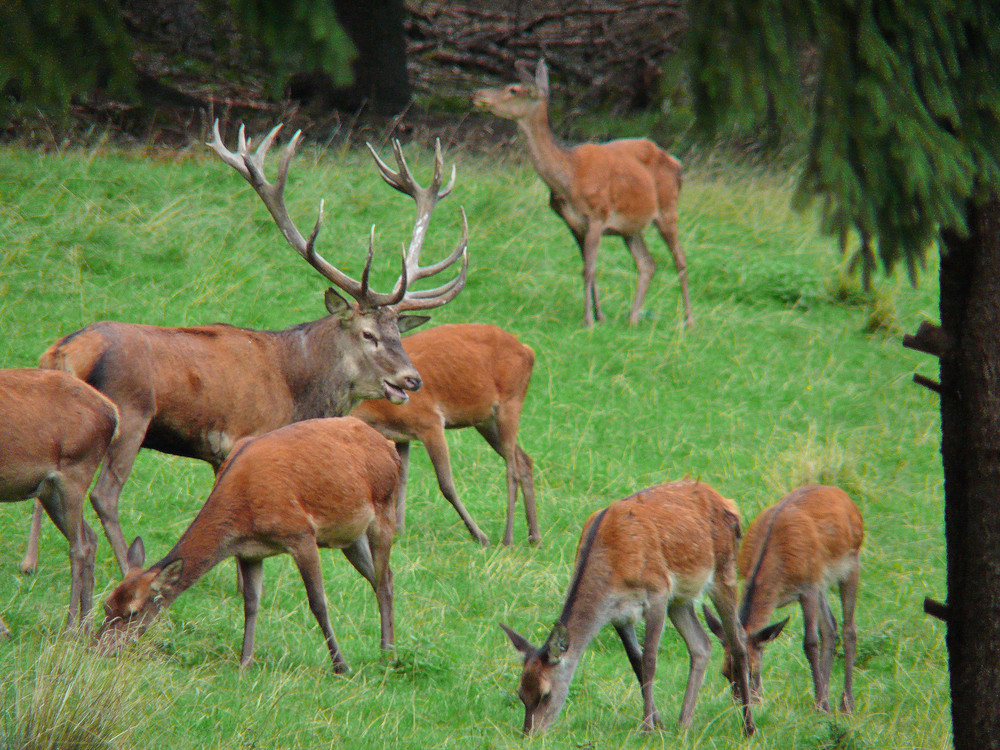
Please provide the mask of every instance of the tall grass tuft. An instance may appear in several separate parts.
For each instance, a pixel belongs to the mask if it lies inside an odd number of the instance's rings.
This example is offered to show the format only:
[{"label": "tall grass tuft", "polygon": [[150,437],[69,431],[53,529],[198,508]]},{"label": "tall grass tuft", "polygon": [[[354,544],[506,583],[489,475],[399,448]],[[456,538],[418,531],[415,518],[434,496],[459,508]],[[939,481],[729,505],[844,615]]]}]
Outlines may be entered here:
[{"label": "tall grass tuft", "polygon": [[125,660],[98,657],[83,641],[65,633],[45,647],[40,654],[16,653],[13,658],[18,662],[33,660],[31,667],[25,664],[3,681],[4,717],[0,746],[10,750],[113,750],[131,747],[129,717],[134,716],[140,701],[133,666]]}]

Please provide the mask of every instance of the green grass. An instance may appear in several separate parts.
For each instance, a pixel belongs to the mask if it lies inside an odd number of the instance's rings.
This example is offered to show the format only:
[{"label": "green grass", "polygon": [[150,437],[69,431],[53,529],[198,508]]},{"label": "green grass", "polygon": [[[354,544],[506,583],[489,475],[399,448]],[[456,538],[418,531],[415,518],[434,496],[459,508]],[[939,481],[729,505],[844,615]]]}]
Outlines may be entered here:
[{"label": "green grass", "polygon": [[[681,200],[681,236],[687,250],[696,328],[684,332],[676,275],[662,241],[647,235],[658,264],[641,325],[626,325],[635,273],[621,241],[605,238],[597,272],[608,323],[583,330],[580,256],[567,230],[547,207],[547,192],[532,172],[515,160],[494,163],[459,154],[457,189],[435,214],[424,259],[440,258],[459,237],[458,207],[463,204],[471,220],[468,288],[432,322],[491,322],[516,333],[537,352],[536,366],[521,425],[521,443],[535,460],[543,545],[529,549],[521,516],[513,548],[479,549],[439,493],[423,450],[413,450],[407,532],[393,548],[398,649],[393,660],[381,656],[373,592],[338,553],[322,555],[331,619],[353,675],[335,677],[296,570],[287,556],[267,561],[254,666],[238,671],[243,616],[232,563],[222,564],[184,594],[116,669],[132,746],[177,748],[438,747],[945,748],[951,743],[943,627],[921,614],[922,596],[945,597],[937,400],[910,382],[913,371],[935,376],[932,359],[901,348],[898,334],[937,316],[933,267],[918,290],[883,279],[870,300],[838,281],[839,256],[811,218],[789,212],[790,177],[709,162],[689,169]],[[597,637],[582,661],[562,715],[549,734],[525,742],[519,731],[523,713],[514,691],[520,662],[497,626],[501,620],[540,642],[560,610],[582,521],[591,511],[640,488],[686,475],[701,478],[738,502],[747,521],[801,481],[838,482],[865,513],[855,717],[814,715],[798,611],[765,662],[766,702],[756,713],[760,734],[743,742],[716,647],[691,730],[675,728],[688,662],[680,638],[667,625],[656,680],[656,698],[668,727],[648,737],[638,732],[642,699],[612,629]],[[166,325],[224,322],[258,328],[285,328],[322,314],[323,281],[283,242],[250,188],[204,149],[186,153],[84,151],[43,154],[3,146],[0,156],[0,366],[28,368],[55,338],[101,318]],[[352,275],[360,274],[370,224],[377,224],[376,287],[385,291],[395,278],[399,242],[408,238],[411,205],[379,181],[367,155],[304,150],[293,165],[287,203],[302,228],[310,227],[320,197],[328,199],[320,251]],[[0,506],[0,611],[16,637],[0,646],[5,736],[10,743],[18,704],[47,679],[37,666],[58,641],[68,599],[66,542],[46,523],[39,572],[31,578],[17,573],[31,506],[23,503]],[[125,535],[143,534],[151,561],[169,550],[211,488],[211,470],[203,463],[143,451],[121,498]],[[472,430],[448,434],[459,491],[473,516],[494,541],[503,533],[504,475],[501,461]],[[100,538],[96,607],[119,579],[109,546]],[[430,155],[407,151],[416,172],[427,180]],[[84,653],[100,673],[109,661]],[[840,692],[842,668],[837,662],[832,690]]]}]

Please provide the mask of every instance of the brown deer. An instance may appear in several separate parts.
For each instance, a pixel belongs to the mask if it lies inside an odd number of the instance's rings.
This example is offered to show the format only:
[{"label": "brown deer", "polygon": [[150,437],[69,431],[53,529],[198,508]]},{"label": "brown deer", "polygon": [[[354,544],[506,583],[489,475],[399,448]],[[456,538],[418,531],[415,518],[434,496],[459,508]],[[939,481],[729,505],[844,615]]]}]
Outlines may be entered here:
[{"label": "brown deer", "polygon": [[681,163],[647,139],[623,139],[600,144],[582,144],[567,148],[558,143],[550,128],[548,111],[549,95],[548,71],[544,60],[539,62],[534,74],[520,61],[516,67],[522,83],[494,89],[480,89],[474,93],[473,104],[505,119],[514,120],[526,139],[530,155],[536,170],[550,190],[550,207],[565,221],[577,242],[583,258],[584,300],[584,325],[603,320],[595,278],[597,257],[602,235],[610,234],[622,236],[633,257],[639,275],[629,320],[632,324],[637,322],[655,264],[642,236],[643,231],[653,222],[671,251],[679,278],[687,326],[693,325],[689,299],[685,255],[678,236],[678,198],[681,186]]},{"label": "brown deer", "polygon": [[12,502],[36,498],[70,544],[71,590],[67,626],[84,622],[91,608],[94,579],[94,563],[97,539],[83,517],[83,504],[90,484],[113,439],[118,425],[118,413],[112,402],[90,386],[65,372],[26,370],[0,370],[0,502]]},{"label": "brown deer", "polygon": [[[690,656],[689,675],[680,715],[680,726],[690,725],[712,646],[695,613],[694,602],[707,591],[731,636],[743,691],[743,732],[749,736],[755,729],[750,707],[746,660],[736,614],[736,557],[740,528],[738,511],[734,503],[703,483],[686,480],[651,487],[589,516],[577,549],[575,570],[560,617],[540,649],[506,626],[501,626],[524,659],[518,694],[525,707],[524,733],[544,731],[559,714],[567,696],[568,688],[584,648],[607,622],[613,623],[639,682],[644,704],[643,730],[652,730],[661,720],[652,698],[658,648],[666,615],[671,620],[686,643]],[[640,650],[634,626],[641,614],[645,621],[645,640]]]},{"label": "brown deer", "polygon": [[[837,584],[842,605],[845,672],[841,711],[853,712],[853,671],[856,643],[854,615],[859,582],[859,553],[863,538],[862,516],[853,501],[840,488],[814,485],[795,489],[776,504],[764,510],[750,526],[739,554],[738,566],[745,585],[739,616],[746,637],[750,668],[751,689],[755,700],[759,700],[761,692],[761,669],[764,647],[780,634],[789,619],[768,625],[772,612],[797,600],[802,608],[804,632],[804,650],[812,672],[817,710],[829,712],[829,686],[835,647],[837,626],[825,593],[829,585]],[[707,623],[726,649],[723,673],[732,680],[733,671],[728,646],[732,637],[719,626],[718,620],[705,611]]]},{"label": "brown deer", "polygon": [[495,326],[479,324],[457,324],[440,326],[403,338],[403,347],[422,376],[424,386],[404,404],[394,404],[386,400],[368,400],[358,405],[351,414],[366,421],[396,443],[403,465],[397,508],[398,532],[404,527],[406,485],[410,441],[417,440],[423,443],[433,464],[441,492],[454,507],[475,539],[485,546],[490,542],[467,512],[456,492],[444,430],[473,426],[505,461],[507,468],[508,507],[503,543],[510,546],[513,535],[513,517],[519,485],[523,496],[530,542],[538,542],[540,538],[537,521],[531,459],[517,442],[518,425],[534,362],[534,352],[513,335]]},{"label": "brown deer", "polygon": [[[421,385],[421,378],[403,349],[399,334],[429,319],[423,315],[402,315],[407,311],[432,309],[448,302],[463,288],[467,270],[467,223],[462,212],[462,239],[446,259],[426,267],[418,265],[420,253],[434,205],[451,191],[455,177],[441,190],[443,161],[438,144],[432,184],[420,187],[409,171],[398,143],[393,144],[399,171],[395,173],[374,155],[381,175],[394,188],[414,198],[418,213],[400,277],[392,293],[374,293],[368,283],[373,248],[371,242],[360,282],[345,275],[316,252],[314,245],[323,219],[322,204],[310,238],[305,240],[286,212],[283,195],[290,162],[300,138],[297,132],[283,151],[276,183],[266,181],[263,161],[281,126],[272,129],[252,155],[241,126],[237,153],[224,148],[216,121],[211,148],[253,186],[289,244],[319,273],[353,298],[352,304],[331,288],[326,291],[327,317],[282,331],[258,331],[221,324],[181,328],[169,328],[114,322],[95,323],[60,339],[41,356],[40,367],[69,371],[107,395],[120,409],[121,428],[90,496],[124,574],[127,570],[126,544],[118,518],[119,495],[141,447],[206,461],[217,472],[236,440],[310,418],[346,415],[362,399],[387,398],[400,404]],[[455,278],[433,290],[411,290],[412,283],[441,272],[461,258],[461,270]],[[37,522],[21,570],[33,570],[37,559]]]},{"label": "brown deer", "polygon": [[207,502],[170,552],[161,560],[143,571],[145,553],[141,537],[135,540],[128,550],[129,571],[105,602],[106,619],[96,638],[101,650],[113,650],[142,635],[158,614],[220,561],[234,555],[242,573],[245,621],[241,667],[252,660],[257,612],[262,588],[262,559],[286,552],[292,556],[303,578],[311,611],[321,627],[336,673],[347,671],[347,665],[337,645],[328,617],[318,547],[338,548],[374,588],[380,616],[382,649],[394,645],[393,588],[389,559],[395,524],[395,495],[401,469],[393,444],[360,420],[350,417],[305,420],[238,443],[220,470]]}]

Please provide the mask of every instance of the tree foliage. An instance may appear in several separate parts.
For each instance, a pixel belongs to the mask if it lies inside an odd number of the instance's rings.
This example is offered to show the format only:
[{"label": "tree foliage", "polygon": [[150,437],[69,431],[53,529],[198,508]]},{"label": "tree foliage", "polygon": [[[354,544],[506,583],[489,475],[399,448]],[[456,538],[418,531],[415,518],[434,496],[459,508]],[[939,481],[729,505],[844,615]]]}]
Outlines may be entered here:
[{"label": "tree foliage", "polygon": [[[8,0],[0,4],[0,24],[5,32],[0,37],[0,89],[25,101],[45,107],[64,109],[73,97],[85,96],[99,88],[114,96],[129,98],[135,95],[136,72],[134,44],[123,14],[123,0]],[[296,0],[290,3],[274,3],[267,0],[190,0],[189,5],[200,5],[209,17],[227,13],[235,27],[261,50],[268,71],[278,80],[291,73],[302,69],[320,69],[330,74],[334,81],[344,85],[350,81],[350,63],[355,51],[337,20],[333,5],[327,0]],[[191,8],[180,7],[181,14]]]},{"label": "tree foliage", "polygon": [[1000,6],[987,0],[909,0],[903,3],[860,0],[708,0],[688,5],[691,21],[688,37],[695,108],[700,122],[709,129],[718,129],[728,117],[797,119],[809,114],[809,149],[796,200],[803,206],[815,195],[825,196],[824,213],[827,229],[838,232],[850,227],[879,237],[879,252],[887,268],[903,258],[911,272],[940,227],[966,234],[966,205],[1000,189]]}]

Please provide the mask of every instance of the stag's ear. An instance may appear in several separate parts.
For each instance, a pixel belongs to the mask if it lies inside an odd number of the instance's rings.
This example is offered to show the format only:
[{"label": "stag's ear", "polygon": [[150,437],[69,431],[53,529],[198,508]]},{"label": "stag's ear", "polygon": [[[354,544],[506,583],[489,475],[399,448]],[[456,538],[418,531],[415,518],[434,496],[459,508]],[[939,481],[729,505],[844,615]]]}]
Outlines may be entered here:
[{"label": "stag's ear", "polygon": [[413,329],[427,322],[431,319],[429,315],[403,315],[398,318],[398,326],[400,333],[404,333]]},{"label": "stag's ear", "polygon": [[702,607],[704,618],[709,629],[716,637],[724,647],[728,645],[727,638],[722,622],[715,613],[703,604]]},{"label": "stag's ear", "polygon": [[790,619],[786,617],[784,620],[767,626],[757,631],[749,636],[750,640],[758,645],[764,645],[775,639],[781,632]]},{"label": "stag's ear", "polygon": [[353,311],[351,305],[333,288],[331,287],[326,290],[324,297],[326,308],[330,314],[344,321],[349,319]]},{"label": "stag's ear", "polygon": [[529,641],[518,633],[502,623],[498,623],[516,649],[526,658],[536,650]]},{"label": "stag's ear", "polygon": [[548,68],[543,58],[538,64],[535,77],[535,86],[540,97],[545,99],[549,99],[549,87]]},{"label": "stag's ear", "polygon": [[129,569],[140,569],[144,566],[145,556],[144,544],[141,537],[136,537],[128,549],[127,554],[127,564]]},{"label": "stag's ear", "polygon": [[159,593],[166,587],[172,587],[177,584],[184,567],[184,559],[176,559],[168,564],[159,572],[150,585],[150,589],[155,593]]}]

